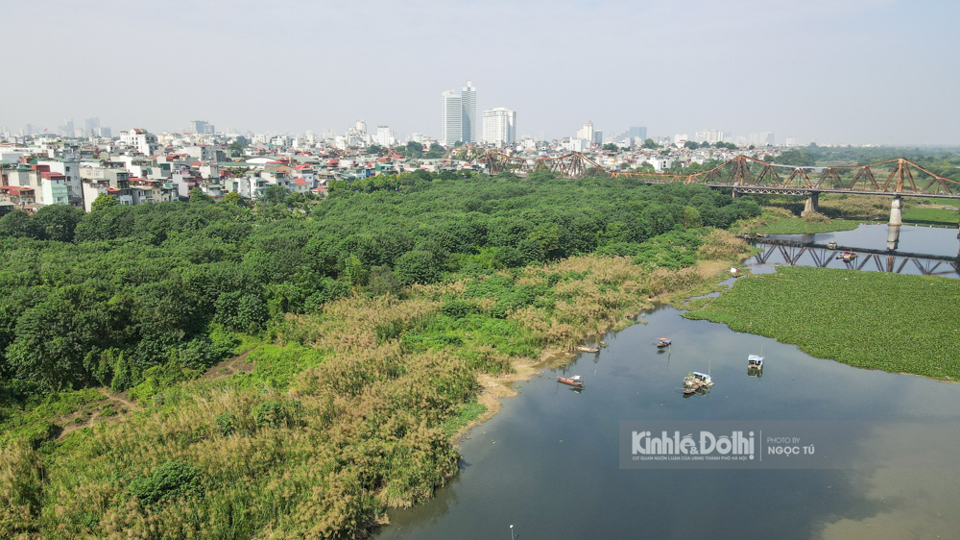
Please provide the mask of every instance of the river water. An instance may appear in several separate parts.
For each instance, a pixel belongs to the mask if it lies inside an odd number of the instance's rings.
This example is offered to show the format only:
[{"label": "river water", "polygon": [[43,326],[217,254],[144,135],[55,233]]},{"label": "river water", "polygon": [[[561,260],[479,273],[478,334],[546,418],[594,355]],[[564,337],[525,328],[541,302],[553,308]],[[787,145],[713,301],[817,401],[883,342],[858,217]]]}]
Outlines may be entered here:
[{"label": "river water", "polygon": [[[935,275],[957,278],[957,263],[960,258],[960,244],[956,229],[904,226],[893,230],[886,224],[873,225],[862,225],[851,231],[802,235],[771,235],[759,241],[758,247],[763,247],[765,251],[749,261],[749,265],[755,273],[772,272],[774,265],[787,265],[816,266],[830,268],[851,268],[872,271],[883,271],[917,275]],[[803,248],[762,245],[764,240],[786,240],[816,247]],[[848,262],[837,257],[845,250],[860,251],[854,259]],[[832,241],[837,242],[838,250],[832,250],[824,248]]]},{"label": "river water", "polygon": [[[859,369],[809,356],[792,346],[759,336],[732,332],[726,325],[683,319],[679,311],[665,306],[637,317],[642,323],[604,337],[609,346],[594,354],[582,354],[566,368],[548,369],[534,379],[518,384],[520,395],[504,400],[500,414],[472,430],[461,444],[461,474],[424,505],[390,513],[391,524],[379,532],[378,539],[476,539],[539,538],[956,538],[960,525],[960,468],[879,468],[877,462],[907,463],[919,453],[939,463],[953,463],[960,444],[960,386],[916,377]],[[863,468],[782,470],[633,470],[619,468],[620,421],[847,421],[893,425],[906,421],[912,426],[910,436],[889,432],[842,442],[863,454]],[[685,397],[677,389],[689,371],[709,371],[716,383],[708,394]],[[766,360],[762,377],[750,376],[746,369],[747,354],[762,352]],[[555,376],[581,374],[587,382],[581,393],[556,383]],[[665,352],[654,347],[657,336],[670,336],[675,344]],[[854,230],[836,239],[852,244]]]}]

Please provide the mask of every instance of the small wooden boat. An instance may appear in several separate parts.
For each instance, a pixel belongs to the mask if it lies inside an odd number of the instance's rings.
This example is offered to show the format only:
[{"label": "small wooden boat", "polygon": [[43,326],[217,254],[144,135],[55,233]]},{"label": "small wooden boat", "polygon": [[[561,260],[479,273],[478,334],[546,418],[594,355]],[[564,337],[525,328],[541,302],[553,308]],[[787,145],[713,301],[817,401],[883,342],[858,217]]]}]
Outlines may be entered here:
[{"label": "small wooden boat", "polygon": [[748,369],[754,369],[758,370],[763,369],[763,357],[759,355],[754,355],[752,354],[748,356]]},{"label": "small wooden boat", "polygon": [[664,337],[659,337],[658,340],[657,347],[659,348],[663,348],[668,347],[672,344],[672,340]]},{"label": "small wooden boat", "polygon": [[571,378],[561,377],[557,376],[557,381],[561,383],[569,385],[575,387],[583,387],[584,383],[579,375],[577,375]]},{"label": "small wooden boat", "polygon": [[600,348],[593,348],[585,346],[579,346],[575,348],[579,352],[591,353],[595,353],[599,352]]},{"label": "small wooden boat", "polygon": [[836,241],[829,241],[827,245],[828,249],[834,250],[837,249],[838,245]]}]

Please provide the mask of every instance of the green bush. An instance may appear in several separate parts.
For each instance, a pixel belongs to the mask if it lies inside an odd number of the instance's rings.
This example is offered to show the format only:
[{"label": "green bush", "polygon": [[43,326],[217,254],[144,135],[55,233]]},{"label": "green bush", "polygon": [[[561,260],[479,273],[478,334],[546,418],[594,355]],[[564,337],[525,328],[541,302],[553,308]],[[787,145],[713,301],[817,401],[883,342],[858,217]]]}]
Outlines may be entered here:
[{"label": "green bush", "polygon": [[302,408],[299,402],[295,401],[280,402],[276,401],[264,401],[253,407],[251,413],[256,424],[260,427],[266,427],[279,428],[295,424],[298,420],[302,412]]},{"label": "green bush", "polygon": [[169,460],[156,468],[150,476],[140,478],[131,483],[129,488],[130,492],[142,506],[153,506],[163,502],[182,497],[195,497],[204,495],[204,489],[201,470],[190,464],[175,460]]},{"label": "green bush", "polygon": [[224,413],[216,417],[215,422],[219,433],[223,436],[228,436],[234,433],[236,429],[237,419],[235,414],[231,413]]}]

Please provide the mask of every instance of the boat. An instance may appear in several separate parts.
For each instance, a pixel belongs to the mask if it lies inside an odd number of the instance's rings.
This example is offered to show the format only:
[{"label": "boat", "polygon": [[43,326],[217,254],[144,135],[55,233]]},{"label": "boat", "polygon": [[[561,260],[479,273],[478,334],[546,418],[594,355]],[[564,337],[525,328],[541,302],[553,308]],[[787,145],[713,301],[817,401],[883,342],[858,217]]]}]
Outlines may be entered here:
[{"label": "boat", "polygon": [[576,375],[571,378],[561,377],[557,376],[557,381],[564,384],[579,388],[579,387],[583,387],[584,383],[579,375]]},{"label": "boat", "polygon": [[763,368],[763,356],[757,355],[752,354],[748,356],[748,369],[754,369],[759,370]]},{"label": "boat", "polygon": [[707,395],[710,391],[710,387],[706,386],[700,386],[698,387],[686,387],[681,389],[681,393],[685,399],[689,398],[695,395]]},{"label": "boat", "polygon": [[659,348],[663,348],[668,347],[672,344],[672,340],[664,337],[659,337],[658,340],[657,347]]},{"label": "boat", "polygon": [[837,249],[838,245],[836,241],[829,241],[827,245],[828,249],[834,250]]},{"label": "boat", "polygon": [[695,390],[702,388],[708,388],[712,386],[713,382],[711,376],[709,375],[698,372],[691,372],[683,381],[685,388],[691,388]]},{"label": "boat", "polygon": [[598,353],[600,349],[598,348],[593,348],[585,346],[580,346],[576,347],[577,352],[594,353]]}]

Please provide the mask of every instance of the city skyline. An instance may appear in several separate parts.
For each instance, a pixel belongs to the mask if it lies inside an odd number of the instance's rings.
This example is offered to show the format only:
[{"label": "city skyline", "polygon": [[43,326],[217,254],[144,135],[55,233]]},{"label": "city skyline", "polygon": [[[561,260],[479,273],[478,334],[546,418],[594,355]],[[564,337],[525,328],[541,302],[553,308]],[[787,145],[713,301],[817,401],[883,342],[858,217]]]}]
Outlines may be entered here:
[{"label": "city skyline", "polygon": [[[93,5],[55,0],[44,4],[15,3],[5,7],[7,31],[5,66],[23,77],[8,77],[0,90],[0,126],[16,131],[29,123],[54,133],[66,119],[96,118],[115,133],[138,126],[157,132],[183,130],[193,117],[251,132],[342,131],[363,117],[402,133],[420,133],[437,138],[436,92],[454,81],[472,79],[483,88],[476,105],[480,111],[505,104],[524,115],[522,134],[553,139],[571,136],[588,119],[606,133],[617,133],[637,124],[648,126],[650,136],[669,136],[714,128],[737,135],[775,131],[779,140],[845,144],[960,144],[960,135],[952,128],[960,119],[952,94],[960,75],[946,66],[960,64],[960,39],[948,25],[960,12],[958,4],[931,1],[847,0],[798,3],[739,0],[723,3],[628,3],[615,1],[508,4],[494,1],[479,9],[474,4],[421,2],[416,10],[375,9],[379,1],[364,6],[284,1],[269,4],[209,2],[189,9],[179,0],[163,7],[143,2],[102,1]],[[205,57],[189,84],[183,84],[171,64],[149,58],[191,58]],[[466,19],[478,32],[425,40],[417,28],[461,26]],[[282,30],[266,27],[254,37],[236,30],[267,18],[285,20]],[[594,47],[571,47],[568,36],[595,31]],[[240,67],[283,77],[222,78]],[[378,30],[360,40],[349,39],[356,22]],[[417,60],[400,62],[383,53],[384,49],[409,51]],[[88,70],[92,61],[111,65],[109,77]],[[67,48],[75,61],[43,62],[43,58],[60,58]],[[81,39],[82,31],[93,31],[96,39]],[[43,38],[34,32],[38,21],[43,22]],[[307,32],[320,21],[325,32]]]}]

